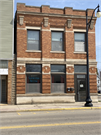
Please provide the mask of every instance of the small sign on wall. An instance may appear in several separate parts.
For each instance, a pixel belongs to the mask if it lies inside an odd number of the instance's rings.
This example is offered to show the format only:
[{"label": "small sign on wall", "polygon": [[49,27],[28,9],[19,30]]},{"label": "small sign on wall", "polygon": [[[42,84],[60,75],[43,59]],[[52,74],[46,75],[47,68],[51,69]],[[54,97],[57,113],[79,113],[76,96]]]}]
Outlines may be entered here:
[{"label": "small sign on wall", "polygon": [[80,87],[83,88],[84,87],[83,84],[80,84]]},{"label": "small sign on wall", "polygon": [[8,75],[8,69],[0,69],[0,75]]}]

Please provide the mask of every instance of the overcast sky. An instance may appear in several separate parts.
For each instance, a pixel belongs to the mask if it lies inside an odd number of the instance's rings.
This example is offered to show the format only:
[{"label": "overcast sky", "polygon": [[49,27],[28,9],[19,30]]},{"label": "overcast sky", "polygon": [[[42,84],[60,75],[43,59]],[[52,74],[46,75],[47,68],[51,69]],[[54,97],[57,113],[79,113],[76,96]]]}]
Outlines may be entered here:
[{"label": "overcast sky", "polygon": [[[13,5],[15,5],[14,10],[16,10],[16,4],[19,3],[25,3],[27,5],[34,6],[49,5],[51,6],[49,7],[60,8],[69,7],[73,7],[73,9],[77,9],[86,10],[88,8],[95,9],[99,3],[100,7],[100,12],[101,10],[101,0],[14,0],[15,4]],[[100,71],[101,71],[101,17],[97,19],[96,24],[96,59],[98,63],[97,66]]]}]

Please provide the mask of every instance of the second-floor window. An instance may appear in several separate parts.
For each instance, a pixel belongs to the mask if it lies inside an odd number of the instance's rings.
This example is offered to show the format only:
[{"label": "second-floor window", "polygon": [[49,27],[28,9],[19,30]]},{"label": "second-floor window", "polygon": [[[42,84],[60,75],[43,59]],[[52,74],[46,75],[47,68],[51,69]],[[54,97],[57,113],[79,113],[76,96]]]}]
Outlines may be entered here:
[{"label": "second-floor window", "polygon": [[74,37],[75,41],[75,52],[85,52],[86,51],[85,42],[85,33],[75,33]]},{"label": "second-floor window", "polygon": [[38,35],[40,35],[40,31],[36,30],[27,30],[27,50],[40,50],[40,44],[39,40],[40,36]]},{"label": "second-floor window", "polygon": [[64,50],[63,47],[63,32],[53,32],[52,30],[52,43],[51,50],[54,51],[63,51]]}]

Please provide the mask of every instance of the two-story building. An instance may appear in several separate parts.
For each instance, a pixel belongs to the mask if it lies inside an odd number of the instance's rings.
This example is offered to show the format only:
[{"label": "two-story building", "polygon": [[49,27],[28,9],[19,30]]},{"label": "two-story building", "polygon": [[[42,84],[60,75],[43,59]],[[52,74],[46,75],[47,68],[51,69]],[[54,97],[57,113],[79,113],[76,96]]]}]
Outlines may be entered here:
[{"label": "two-story building", "polygon": [[[60,8],[51,8],[47,5],[43,5],[40,7],[31,6],[27,6],[23,3],[18,3],[17,6],[16,18],[17,26],[17,79],[16,88],[17,104],[22,104],[45,103],[63,103],[81,101],[85,101],[86,97],[87,84],[86,81],[87,76],[86,69],[87,62],[86,53],[86,10],[75,10],[69,7],[65,7],[64,9]],[[90,92],[91,98],[93,102],[98,102],[97,91],[96,72],[96,68],[97,62],[96,62],[95,39],[95,29],[96,17],[94,16],[92,21],[90,27],[88,34],[89,54],[89,62]],[[90,19],[93,11],[93,9],[88,9],[88,19]]]},{"label": "two-story building", "polygon": [[14,1],[12,0],[0,0],[0,103],[15,104],[16,100],[15,102],[16,97],[15,92],[16,92],[15,89],[16,71],[14,70],[16,69],[15,62],[14,43],[14,10],[13,12],[14,6]]}]

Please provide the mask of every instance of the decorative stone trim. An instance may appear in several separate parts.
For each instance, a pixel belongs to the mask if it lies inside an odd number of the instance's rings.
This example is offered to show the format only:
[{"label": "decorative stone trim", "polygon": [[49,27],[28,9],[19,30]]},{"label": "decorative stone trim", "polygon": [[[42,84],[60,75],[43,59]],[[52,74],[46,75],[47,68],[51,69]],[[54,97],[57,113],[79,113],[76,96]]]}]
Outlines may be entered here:
[{"label": "decorative stone trim", "polygon": [[74,54],[86,54],[88,52],[74,52]]},{"label": "decorative stone trim", "polygon": [[25,64],[17,64],[17,67],[21,66],[25,67]]},{"label": "decorative stone trim", "polygon": [[70,32],[74,33],[74,31],[69,31],[65,30],[65,32]]},{"label": "decorative stone trim", "polygon": [[26,50],[26,52],[43,52],[40,50]]},{"label": "decorative stone trim", "polygon": [[70,28],[71,28],[72,19],[67,19],[67,27]]},{"label": "decorative stone trim", "polygon": [[[17,11],[18,14],[24,14],[25,15],[26,14],[33,15],[46,16],[58,17],[62,17],[73,18],[86,19],[86,16],[74,15],[70,15],[60,14],[62,15],[57,14],[43,13],[38,13],[26,11]],[[98,17],[93,17],[94,20],[98,19],[96,18]],[[91,19],[91,17],[88,17],[88,19]]]},{"label": "decorative stone trim", "polygon": [[92,20],[90,25],[90,29],[93,29],[94,24],[94,20]]},{"label": "decorative stone trim", "polygon": [[22,30],[26,30],[26,28],[16,28]]},{"label": "decorative stone trim", "polygon": [[46,66],[50,67],[50,64],[42,64],[42,67]]},{"label": "decorative stone trim", "polygon": [[65,51],[50,51],[50,53],[65,53]]},{"label": "decorative stone trim", "polygon": [[73,73],[70,73],[66,72],[66,74],[70,75],[74,75],[74,71]]},{"label": "decorative stone trim", "polygon": [[22,25],[23,25],[24,20],[24,16],[19,16],[19,24]]},{"label": "decorative stone trim", "polygon": [[64,28],[50,28],[51,32],[52,30],[55,31],[64,31]]},{"label": "decorative stone trim", "polygon": [[50,74],[50,72],[48,73],[41,72],[43,73],[41,74]]},{"label": "decorative stone trim", "polygon": [[50,18],[44,17],[44,27],[47,27],[48,25],[48,19]]},{"label": "decorative stone trim", "polygon": [[48,29],[43,29],[40,31],[50,31],[48,32],[52,31]]},{"label": "decorative stone trim", "polygon": [[18,57],[17,60],[24,61],[33,61],[31,60],[36,61],[40,61],[42,59],[40,58],[22,58]]},{"label": "decorative stone trim", "polygon": [[74,32],[86,32],[86,29],[73,29]]},{"label": "decorative stone trim", "polygon": [[66,69],[69,65],[70,66],[74,67],[74,64],[66,64]]},{"label": "decorative stone trim", "polygon": [[41,27],[36,27],[30,26],[26,26],[26,29],[32,29],[41,30]]},{"label": "decorative stone trim", "polygon": [[[75,93],[53,93],[47,94],[37,93],[39,94],[35,93],[30,93],[32,94],[17,94],[17,97],[29,97],[40,96],[38,97],[43,96],[41,97],[46,96],[75,96]],[[95,93],[92,94],[95,95]]]},{"label": "decorative stone trim", "polygon": [[25,74],[25,70],[24,72],[18,72],[17,70],[17,74]]},{"label": "decorative stone trim", "polygon": [[89,65],[89,69],[91,67],[97,68],[97,65]]},{"label": "decorative stone trim", "polygon": [[52,59],[46,58],[42,58],[42,61],[65,61],[65,59]]},{"label": "decorative stone trim", "polygon": [[89,72],[90,75],[98,75],[95,73],[91,73]]}]

